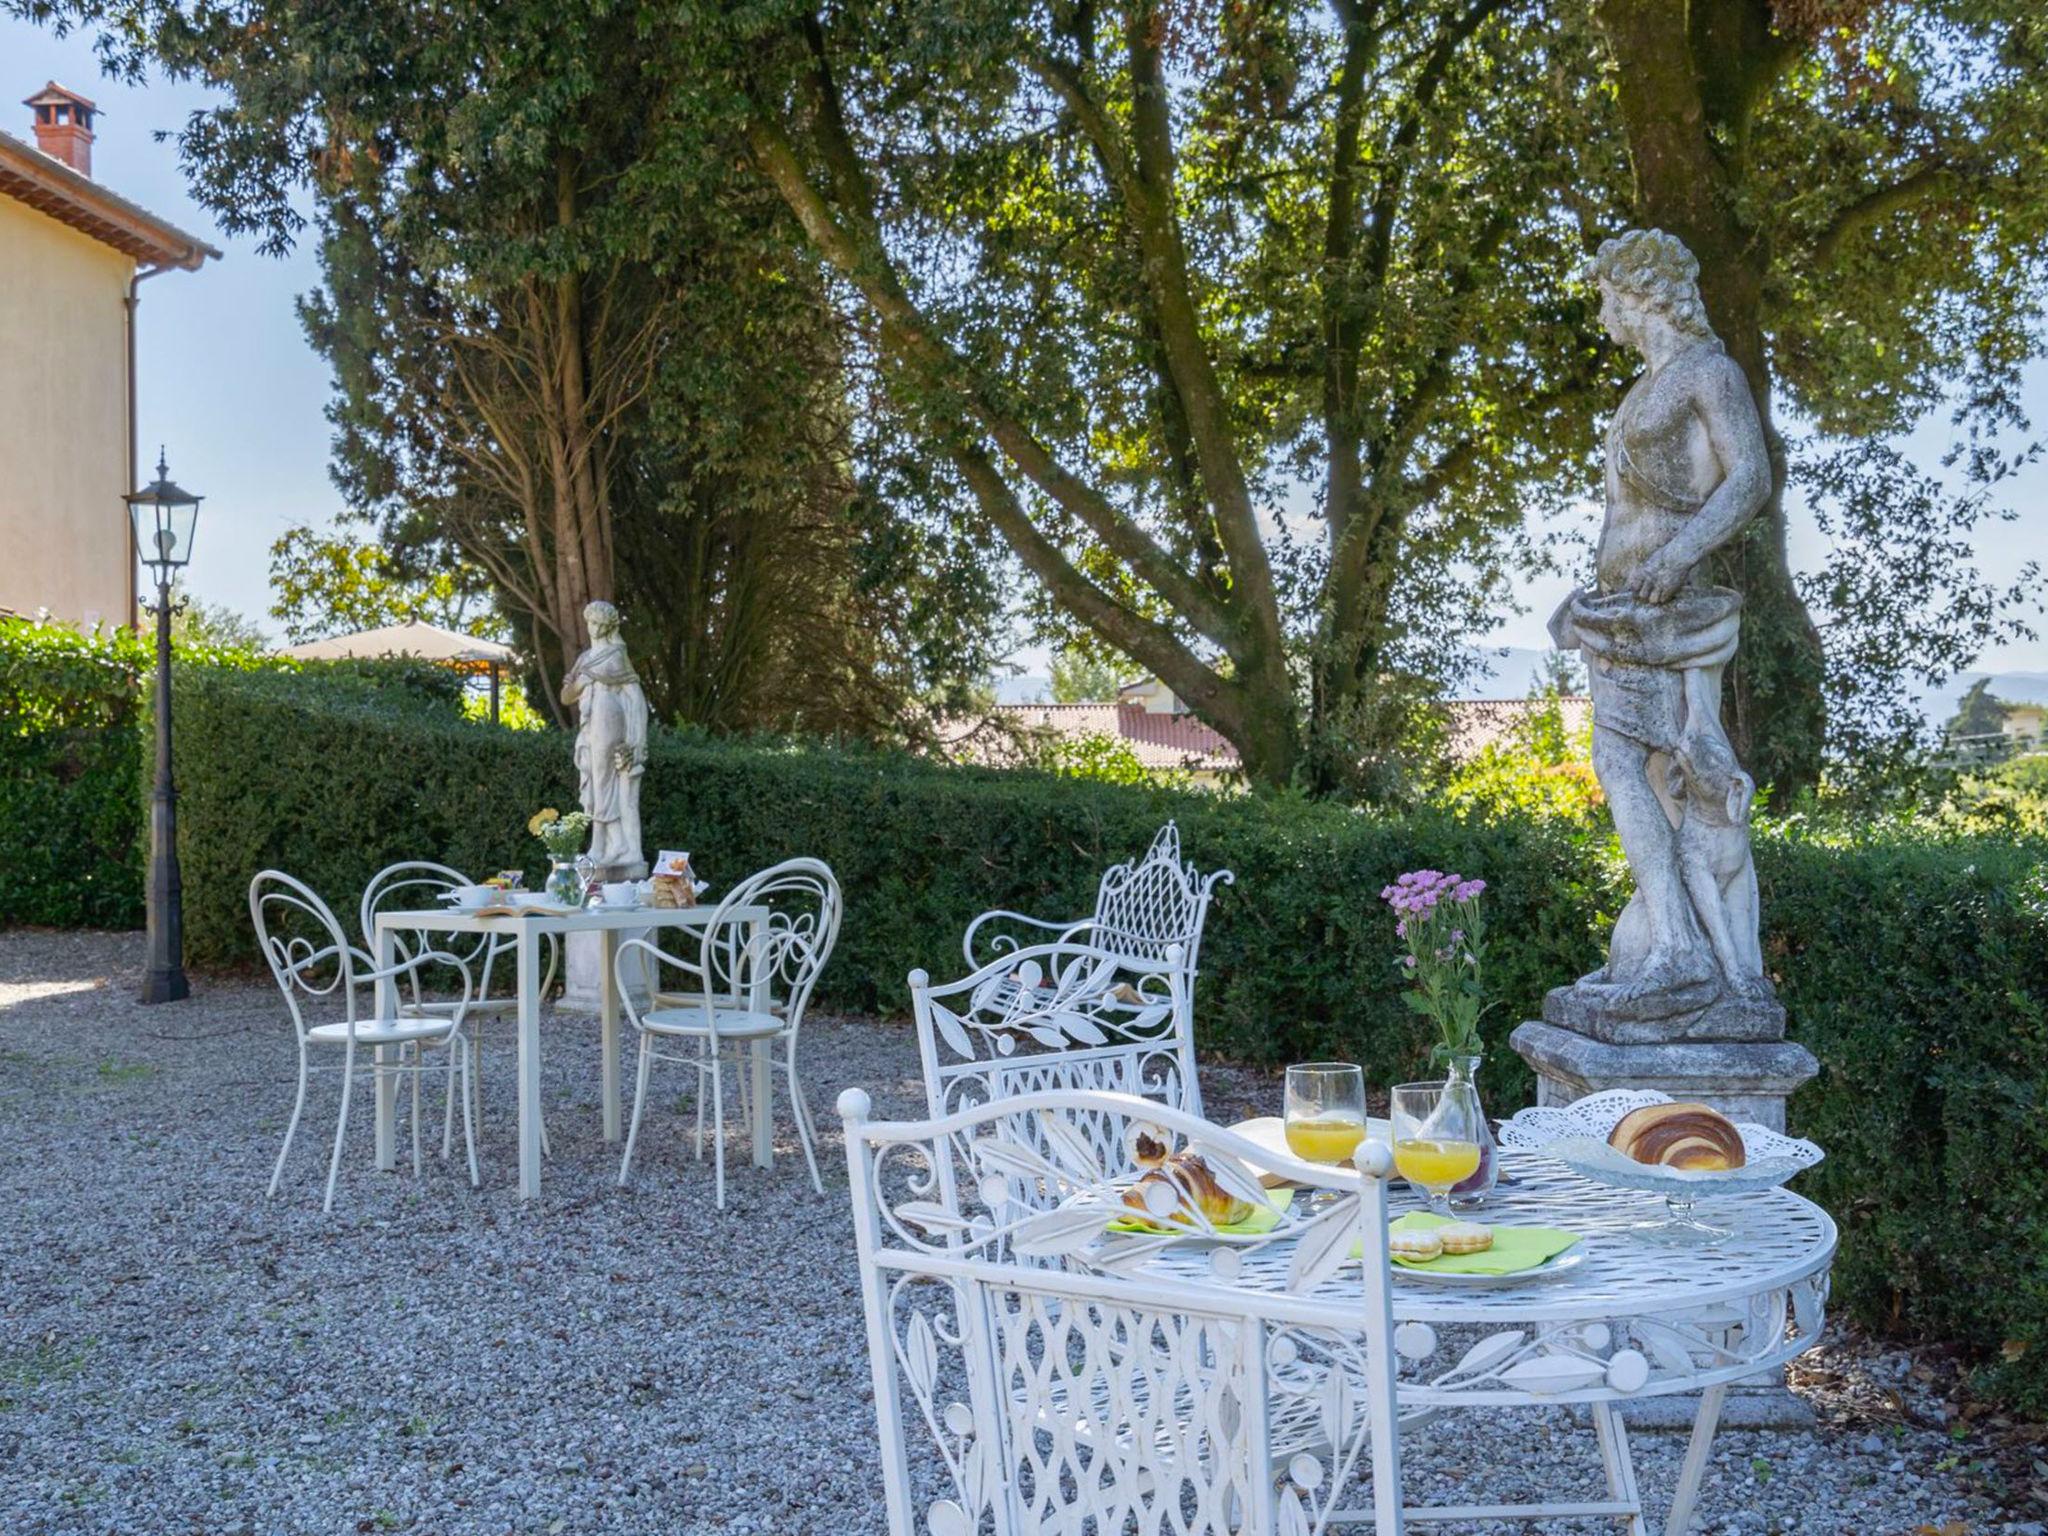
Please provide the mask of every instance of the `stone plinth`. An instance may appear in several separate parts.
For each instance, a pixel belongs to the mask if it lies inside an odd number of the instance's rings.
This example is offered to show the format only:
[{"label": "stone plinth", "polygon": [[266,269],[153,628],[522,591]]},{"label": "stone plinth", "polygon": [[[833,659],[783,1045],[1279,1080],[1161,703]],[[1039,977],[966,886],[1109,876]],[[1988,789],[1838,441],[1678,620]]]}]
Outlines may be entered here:
[{"label": "stone plinth", "polygon": [[1686,1041],[1620,1044],[1594,1039],[1547,1022],[1527,1021],[1516,1028],[1509,1042],[1538,1075],[1538,1104],[1566,1104],[1593,1092],[1616,1088],[1640,1088],[1666,1092],[1675,1098],[1705,1103],[1740,1121],[1751,1121],[1782,1132],[1785,1128],[1785,1098],[1818,1073],[1818,1063],[1806,1048],[1792,1041]]},{"label": "stone plinth", "polygon": [[[566,934],[565,952],[565,991],[557,1007],[566,1012],[596,1014],[601,1009],[601,989],[604,958],[604,934],[596,932],[583,931]],[[645,988],[638,976],[638,967],[629,963],[629,993],[636,1007],[643,1007],[647,1000]],[[647,939],[654,931],[650,929],[618,930],[615,937],[620,945],[632,939]]]},{"label": "stone plinth", "polygon": [[1640,1002],[1624,1007],[1605,1001],[1605,990],[1580,984],[1552,989],[1544,998],[1543,1022],[1593,1040],[1616,1045],[1645,1045],[1675,1042],[1775,1042],[1784,1039],[1786,1015],[1783,1006],[1764,987],[1749,996],[1713,988],[1709,1000],[1665,1014],[1645,1015]]}]

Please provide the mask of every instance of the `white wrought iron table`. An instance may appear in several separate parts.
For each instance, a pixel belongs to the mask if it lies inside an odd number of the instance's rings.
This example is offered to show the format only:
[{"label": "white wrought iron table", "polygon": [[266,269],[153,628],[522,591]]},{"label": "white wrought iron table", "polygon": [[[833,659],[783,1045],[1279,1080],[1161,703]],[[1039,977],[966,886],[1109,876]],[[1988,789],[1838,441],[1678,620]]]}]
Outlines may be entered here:
[{"label": "white wrought iron table", "polygon": [[[525,1199],[539,1196],[542,1159],[540,1137],[540,937],[594,931],[604,940],[600,1005],[603,1135],[610,1144],[622,1140],[619,1001],[614,965],[621,934],[660,928],[702,928],[718,910],[714,905],[689,908],[586,909],[560,914],[489,916],[443,908],[378,913],[376,925],[378,970],[389,971],[397,957],[398,936],[405,933],[474,933],[515,936],[515,968],[518,1009],[518,1121],[520,1194]],[[375,1144],[378,1169],[396,1168],[396,1074],[377,1074]],[[771,1041],[763,1037],[751,1045],[751,1102],[758,1107],[768,1102]],[[772,1129],[768,1116],[757,1109],[752,1120],[753,1159],[757,1166],[772,1167]],[[770,914],[764,906],[726,908],[728,918],[747,925],[750,944],[763,941]],[[398,1007],[393,979],[377,982],[379,1017],[389,1017]],[[764,1013],[769,1007],[767,974],[754,979],[748,1006]]]},{"label": "white wrought iron table", "polygon": [[[1485,1290],[1395,1277],[1393,1296],[1398,1399],[1405,1414],[1467,1408],[1584,1404],[1596,1431],[1610,1495],[1603,1501],[1514,1506],[1408,1508],[1404,1517],[1414,1522],[1526,1517],[1609,1517],[1624,1521],[1631,1536],[1643,1532],[1642,1507],[1620,1409],[1631,1400],[1697,1392],[1701,1399],[1665,1529],[1672,1536],[1687,1528],[1728,1386],[1773,1370],[1819,1341],[1837,1231],[1821,1208],[1783,1188],[1719,1202],[1716,1212],[1737,1230],[1719,1246],[1687,1249],[1652,1245],[1630,1234],[1629,1227],[1661,1211],[1661,1197],[1598,1186],[1540,1155],[1504,1150],[1502,1168],[1516,1181],[1498,1192],[1479,1218],[1493,1224],[1563,1227],[1581,1235],[1585,1261],[1553,1279]],[[1164,1250],[1147,1266],[1184,1279],[1312,1299],[1287,1290],[1291,1240],[1243,1251],[1184,1242]],[[1394,1209],[1417,1208],[1411,1196],[1395,1194]]]}]

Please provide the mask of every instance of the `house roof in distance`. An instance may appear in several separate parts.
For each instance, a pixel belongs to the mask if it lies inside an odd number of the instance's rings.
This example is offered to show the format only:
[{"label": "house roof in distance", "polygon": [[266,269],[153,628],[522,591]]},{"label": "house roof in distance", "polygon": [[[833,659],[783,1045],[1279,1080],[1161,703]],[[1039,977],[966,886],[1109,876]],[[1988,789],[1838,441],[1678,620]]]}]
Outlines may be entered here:
[{"label": "house roof in distance", "polygon": [[220,260],[220,251],[9,133],[0,130],[0,195],[11,197],[146,265],[196,270],[208,259]]},{"label": "house roof in distance", "polygon": [[[1239,768],[1238,751],[1224,736],[1189,712],[1148,711],[1129,701],[1080,703],[1016,703],[995,705],[993,715],[1024,731],[1076,742],[1097,736],[1123,742],[1145,769],[1227,772]],[[1541,703],[1523,699],[1446,700],[1447,754],[1455,761],[1468,761],[1487,747],[1505,742]],[[958,739],[957,749],[962,759],[1001,767],[1016,758],[1001,736],[983,737],[970,732]],[[1576,736],[1590,722],[1591,702],[1583,696],[1565,696],[1556,701],[1566,730]]]},{"label": "house roof in distance", "polygon": [[302,660],[326,660],[399,656],[468,667],[509,666],[516,661],[513,648],[421,621],[411,621],[285,647],[279,654]]}]

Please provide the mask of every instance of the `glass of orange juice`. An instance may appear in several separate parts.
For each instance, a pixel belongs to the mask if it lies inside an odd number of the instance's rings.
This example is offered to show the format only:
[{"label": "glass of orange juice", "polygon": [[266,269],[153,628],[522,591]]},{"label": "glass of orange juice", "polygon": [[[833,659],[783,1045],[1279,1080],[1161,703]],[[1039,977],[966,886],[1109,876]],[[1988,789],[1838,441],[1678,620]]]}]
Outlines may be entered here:
[{"label": "glass of orange juice", "polygon": [[1396,1171],[1426,1194],[1433,1212],[1450,1217],[1449,1191],[1477,1169],[1480,1155],[1479,1134],[1481,1110],[1475,1089],[1467,1082],[1433,1082],[1396,1085],[1390,1095]]},{"label": "glass of orange juice", "polygon": [[1310,1063],[1289,1066],[1286,1071],[1284,1133],[1289,1150],[1304,1161],[1333,1165],[1347,1164],[1366,1133],[1365,1093],[1361,1067],[1339,1063]]}]

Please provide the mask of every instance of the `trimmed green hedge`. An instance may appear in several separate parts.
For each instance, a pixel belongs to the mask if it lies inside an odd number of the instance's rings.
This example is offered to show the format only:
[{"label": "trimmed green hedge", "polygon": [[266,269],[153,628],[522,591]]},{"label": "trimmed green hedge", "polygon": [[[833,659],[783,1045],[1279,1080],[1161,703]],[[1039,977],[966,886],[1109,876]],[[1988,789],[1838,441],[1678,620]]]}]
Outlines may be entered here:
[{"label": "trimmed green hedge", "polygon": [[[910,968],[957,975],[964,924],[991,905],[1053,916],[1087,910],[1100,868],[1141,850],[1163,818],[1177,817],[1190,858],[1237,872],[1214,905],[1197,998],[1203,1050],[1259,1063],[1341,1054],[1384,1083],[1420,1069],[1425,1027],[1398,1002],[1390,924],[1376,893],[1394,872],[1427,865],[1489,879],[1493,1039],[1536,1011],[1544,990],[1593,966],[1624,875],[1606,840],[1564,824],[1388,816],[1284,799],[1223,798],[934,766],[892,754],[737,745],[658,732],[642,797],[649,846],[686,847],[715,884],[792,853],[826,858],[845,886],[849,915],[824,987],[833,1004],[899,1012]],[[1855,1315],[1879,1327],[1952,1339],[1991,1361],[1989,1382],[2024,1407],[2048,1408],[2048,974],[2048,849],[2037,843],[1956,840],[1883,829],[1855,835],[1790,822],[1764,831],[1757,850],[1771,963],[1798,1037],[1823,1061],[1822,1077],[1792,1101],[1792,1124],[1831,1152],[1800,1186],[1828,1206],[1844,1229],[1836,1295]],[[244,896],[252,872],[275,864],[306,879],[347,914],[368,875],[394,859],[429,856],[473,871],[544,864],[523,823],[534,808],[574,798],[567,741],[463,723],[448,709],[351,678],[191,668],[177,696],[187,944],[195,963],[230,963],[252,956]],[[104,742],[45,802],[112,805],[120,796],[99,775],[138,785],[139,750]],[[1496,1110],[1527,1101],[1528,1075],[1503,1044],[1490,1053],[1485,1088]],[[84,856],[58,845],[106,834],[102,815],[50,818],[52,868],[78,868]],[[53,903],[33,921],[109,921]],[[10,735],[4,784],[24,777]]]}]

